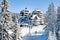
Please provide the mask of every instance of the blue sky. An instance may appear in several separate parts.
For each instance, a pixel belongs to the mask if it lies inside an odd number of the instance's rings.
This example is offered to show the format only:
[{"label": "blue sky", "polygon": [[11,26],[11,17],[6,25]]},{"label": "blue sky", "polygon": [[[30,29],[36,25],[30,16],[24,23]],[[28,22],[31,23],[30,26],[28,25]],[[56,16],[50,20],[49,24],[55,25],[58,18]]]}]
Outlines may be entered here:
[{"label": "blue sky", "polygon": [[[12,12],[17,13],[18,11],[18,13],[22,10],[27,7],[30,11],[32,11],[36,9],[37,8],[41,10],[41,12],[45,13],[47,11],[49,4],[53,1],[51,0],[8,0],[9,4],[8,7],[9,5],[9,10]],[[60,4],[60,2],[59,4],[60,0],[53,0],[54,3],[57,8]],[[1,1],[2,0],[0,0],[0,1]]]}]

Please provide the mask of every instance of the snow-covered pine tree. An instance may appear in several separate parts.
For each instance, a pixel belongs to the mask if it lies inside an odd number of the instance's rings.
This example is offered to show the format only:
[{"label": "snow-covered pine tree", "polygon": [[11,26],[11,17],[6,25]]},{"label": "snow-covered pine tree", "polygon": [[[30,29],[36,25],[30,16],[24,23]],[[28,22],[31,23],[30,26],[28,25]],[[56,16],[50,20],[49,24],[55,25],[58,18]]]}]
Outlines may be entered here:
[{"label": "snow-covered pine tree", "polygon": [[[4,6],[1,6],[2,9],[0,13],[0,27],[1,27],[1,33],[0,34],[1,37],[0,37],[0,40],[8,40],[8,34],[5,28],[5,26],[4,26],[3,14],[4,14],[6,9],[8,8],[6,6],[7,6],[5,3],[8,2],[6,0],[3,0],[3,2],[0,4]],[[5,2],[6,1],[6,2]],[[5,4],[5,5],[4,5]]]},{"label": "snow-covered pine tree", "polygon": [[3,0],[2,5],[3,5],[2,8],[1,15],[1,19],[0,20],[3,20],[1,22],[2,26],[1,24],[2,28],[2,34],[1,32],[2,37],[1,40],[16,40],[13,38],[16,38],[14,34],[15,33],[17,33],[13,31],[17,31],[15,29],[16,27],[14,26],[16,26],[14,22],[13,23],[11,13],[12,12],[8,11],[8,0]]},{"label": "snow-covered pine tree", "polygon": [[46,18],[47,17],[46,21],[47,19],[47,23],[46,32],[47,36],[47,40],[57,40],[55,32],[56,30],[55,31],[56,27],[55,29],[56,25],[56,10],[53,2],[49,5],[48,9],[47,14]]},{"label": "snow-covered pine tree", "polygon": [[60,40],[60,7],[58,7],[57,10],[57,28],[58,26],[57,35],[58,40]]}]

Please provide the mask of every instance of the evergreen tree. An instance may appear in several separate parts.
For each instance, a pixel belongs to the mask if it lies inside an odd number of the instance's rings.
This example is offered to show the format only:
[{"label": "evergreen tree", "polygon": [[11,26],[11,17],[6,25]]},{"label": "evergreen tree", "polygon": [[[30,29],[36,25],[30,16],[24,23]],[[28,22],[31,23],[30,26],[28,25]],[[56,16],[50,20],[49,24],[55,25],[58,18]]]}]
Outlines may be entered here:
[{"label": "evergreen tree", "polygon": [[[49,5],[47,13],[47,27],[46,28],[47,40],[57,40],[56,37],[55,30],[56,32],[55,28],[56,30],[56,10],[54,5],[53,2]],[[54,34],[55,34],[55,35],[54,36]],[[52,39],[52,37],[53,37],[53,38]]]},{"label": "evergreen tree", "polygon": [[57,32],[57,36],[58,40],[60,40],[60,7],[58,7],[57,12],[57,25],[58,29]]}]

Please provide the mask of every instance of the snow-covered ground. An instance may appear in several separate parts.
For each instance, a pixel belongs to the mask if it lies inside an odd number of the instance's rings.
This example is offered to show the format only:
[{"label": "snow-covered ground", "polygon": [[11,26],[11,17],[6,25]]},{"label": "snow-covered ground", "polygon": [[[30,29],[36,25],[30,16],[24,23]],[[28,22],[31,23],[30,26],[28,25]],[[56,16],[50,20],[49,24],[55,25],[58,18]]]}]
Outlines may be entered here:
[{"label": "snow-covered ground", "polygon": [[[47,25],[37,25],[39,26],[35,26],[30,29],[30,34],[33,35],[44,35],[41,33],[38,32],[44,32],[43,28]],[[25,35],[29,34],[29,27],[22,27],[21,30],[21,36],[25,36]]]}]

